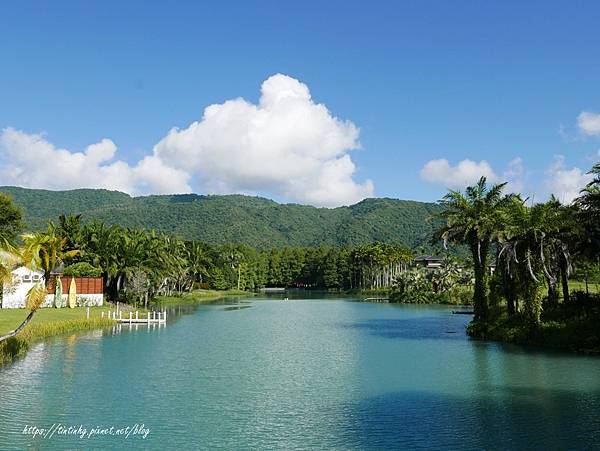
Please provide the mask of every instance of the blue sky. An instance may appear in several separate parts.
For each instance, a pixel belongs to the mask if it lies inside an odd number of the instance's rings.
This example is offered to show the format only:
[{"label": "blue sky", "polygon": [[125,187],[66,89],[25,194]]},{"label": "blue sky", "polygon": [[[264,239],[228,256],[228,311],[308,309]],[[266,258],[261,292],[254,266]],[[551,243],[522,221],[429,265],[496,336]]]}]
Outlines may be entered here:
[{"label": "blue sky", "polygon": [[[40,173],[39,177],[14,176],[43,170],[17,157],[52,159],[53,151],[84,152],[88,145],[110,139],[99,166],[120,159],[134,168],[175,126],[185,131],[192,122],[201,121],[204,107],[241,97],[249,104],[259,103],[261,84],[275,74],[284,74],[309,87],[313,103],[325,105],[333,117],[352,122],[360,131],[352,143],[360,143],[360,150],[331,150],[329,156],[295,162],[317,176],[282,169],[283,178],[255,170],[230,173],[217,159],[219,155],[235,166],[247,142],[205,142],[204,135],[182,133],[160,148],[161,162],[136,173],[132,193],[179,191],[260,193],[276,199],[332,206],[370,195],[431,201],[439,198],[453,181],[492,171],[496,180],[511,178],[514,187],[543,197],[552,190],[574,191],[569,184],[585,182],[584,173],[599,156],[600,134],[594,114],[600,113],[600,5],[596,2],[391,1],[387,2],[320,1],[182,2],[23,2],[1,4],[0,49],[3,61],[0,72],[0,128],[5,130],[0,147],[0,183],[49,188],[75,188],[67,173],[58,174],[52,184]],[[336,189],[337,184],[321,181],[332,174],[339,184],[356,183],[335,197],[322,194]],[[177,178],[184,171],[188,184],[166,185],[155,177]],[[302,147],[295,135],[283,146],[294,151]],[[434,163],[427,176],[422,170],[431,160],[448,159],[448,165]],[[354,168],[340,169],[336,162],[348,156]],[[95,186],[94,176],[76,182],[76,186]],[[454,167],[465,158],[474,161],[474,167]],[[314,169],[319,163],[339,169]],[[223,133],[235,138],[233,125]],[[195,169],[187,171],[185,161],[192,161]],[[121,178],[116,168],[109,177]],[[583,112],[588,122],[577,122]]]}]

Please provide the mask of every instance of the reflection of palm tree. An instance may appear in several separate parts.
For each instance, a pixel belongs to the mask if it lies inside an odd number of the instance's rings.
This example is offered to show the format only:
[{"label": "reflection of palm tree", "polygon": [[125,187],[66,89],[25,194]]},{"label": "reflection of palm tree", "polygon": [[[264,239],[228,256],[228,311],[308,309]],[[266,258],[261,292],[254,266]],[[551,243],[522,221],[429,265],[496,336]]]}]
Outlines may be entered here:
[{"label": "reflection of palm tree", "polygon": [[76,354],[77,334],[72,334],[65,338],[64,342],[65,344],[65,350],[63,372],[63,376],[64,378],[73,376],[73,370],[74,366],[73,363],[75,359]]}]

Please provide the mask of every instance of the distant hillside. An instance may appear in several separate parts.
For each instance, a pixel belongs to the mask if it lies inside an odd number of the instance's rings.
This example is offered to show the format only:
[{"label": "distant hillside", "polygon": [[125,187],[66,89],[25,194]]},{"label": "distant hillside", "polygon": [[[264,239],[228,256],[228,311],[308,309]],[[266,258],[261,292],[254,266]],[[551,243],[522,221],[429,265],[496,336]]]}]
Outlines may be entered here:
[{"label": "distant hillside", "polygon": [[428,242],[436,221],[434,217],[440,207],[435,204],[382,198],[367,199],[352,206],[330,209],[294,204],[280,204],[264,198],[235,195],[218,196],[188,195],[170,195],[135,197],[119,192],[96,189],[82,189],[67,191],[36,190],[13,187],[0,187],[0,191],[9,194],[24,210],[26,222],[32,230],[44,228],[48,220],[55,220],[61,214],[83,214],[84,220],[96,218],[105,222],[126,226],[160,230],[178,235],[188,239],[195,239],[214,244],[229,242],[238,242],[261,248],[286,246],[353,245],[378,241],[394,244],[402,244],[412,248],[429,247]]}]

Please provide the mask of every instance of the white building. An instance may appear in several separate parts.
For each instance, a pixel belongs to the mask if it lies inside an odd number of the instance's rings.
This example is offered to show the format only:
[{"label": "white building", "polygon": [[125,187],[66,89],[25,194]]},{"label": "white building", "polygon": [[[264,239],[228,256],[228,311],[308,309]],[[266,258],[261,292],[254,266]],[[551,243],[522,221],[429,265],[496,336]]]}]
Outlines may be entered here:
[{"label": "white building", "polygon": [[13,284],[5,285],[3,289],[2,300],[2,308],[21,308],[25,307],[25,300],[28,292],[34,285],[44,280],[43,273],[42,271],[33,271],[24,267],[20,267],[12,271],[13,277]]},{"label": "white building", "polygon": [[[39,282],[44,283],[44,276],[42,271],[33,271],[25,267],[20,267],[12,271],[13,277],[13,283],[9,285],[4,286],[2,295],[1,308],[22,308],[26,307],[26,298],[27,294],[32,287]],[[78,282],[78,288],[85,288],[77,293],[77,306],[100,306],[103,304],[102,283],[99,288],[97,285],[92,289],[89,284],[82,284],[81,281],[86,281],[86,278],[75,278]],[[63,281],[63,300],[62,304],[66,305],[71,277],[62,277]],[[54,303],[54,294],[51,293],[46,295],[45,300],[41,307],[52,307]]]}]

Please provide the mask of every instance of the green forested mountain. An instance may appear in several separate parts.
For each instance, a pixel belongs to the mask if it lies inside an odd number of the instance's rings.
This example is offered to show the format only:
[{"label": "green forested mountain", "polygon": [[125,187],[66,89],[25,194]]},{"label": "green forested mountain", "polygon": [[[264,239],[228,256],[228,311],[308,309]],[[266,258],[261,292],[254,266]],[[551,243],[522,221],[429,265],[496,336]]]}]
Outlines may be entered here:
[{"label": "green forested mountain", "polygon": [[0,191],[10,195],[24,209],[24,218],[29,229],[42,229],[49,220],[54,220],[61,214],[82,214],[85,221],[95,218],[102,221],[130,227],[139,227],[172,233],[187,239],[194,239],[214,244],[230,242],[244,243],[259,248],[288,246],[355,245],[378,241],[391,244],[401,244],[414,249],[423,246],[427,248],[431,233],[436,224],[435,215],[440,211],[437,204],[382,198],[368,199],[351,206],[331,209],[293,204],[281,204],[264,198],[239,195],[170,195],[135,197],[119,192],[96,189],[82,189],[67,191],[52,191],[0,186]]}]

